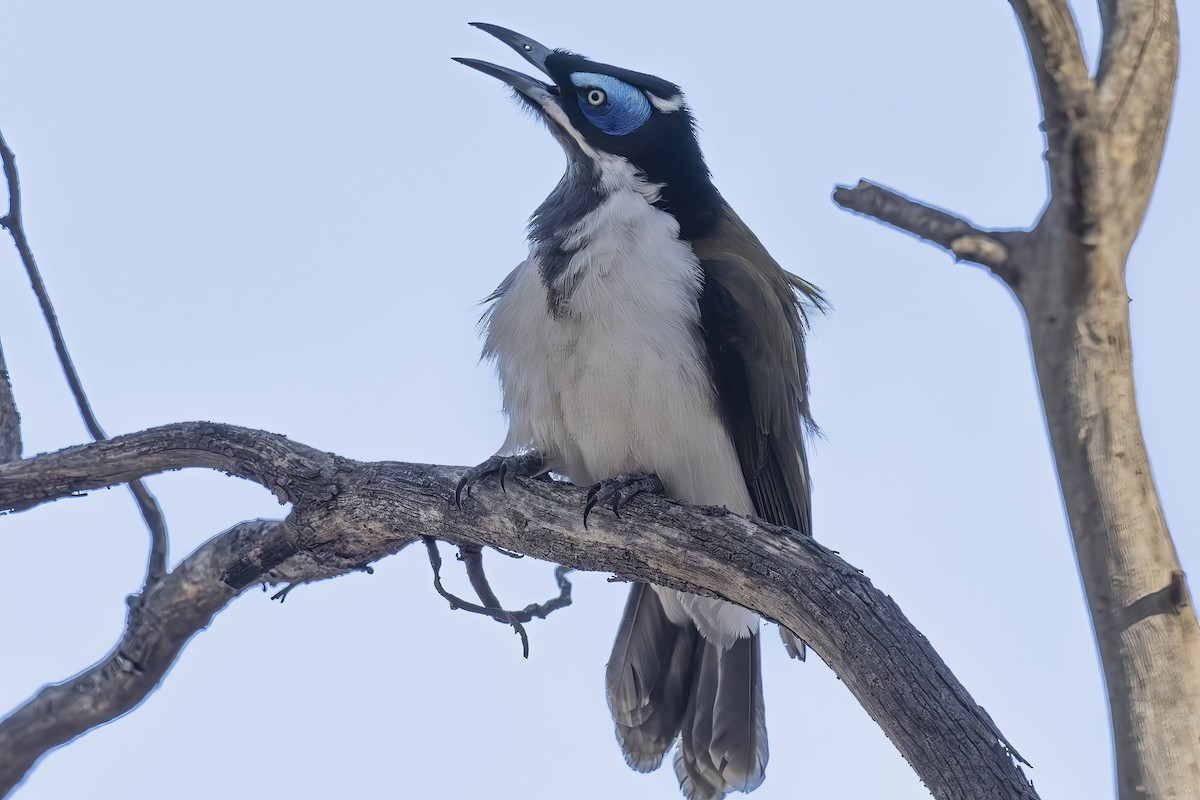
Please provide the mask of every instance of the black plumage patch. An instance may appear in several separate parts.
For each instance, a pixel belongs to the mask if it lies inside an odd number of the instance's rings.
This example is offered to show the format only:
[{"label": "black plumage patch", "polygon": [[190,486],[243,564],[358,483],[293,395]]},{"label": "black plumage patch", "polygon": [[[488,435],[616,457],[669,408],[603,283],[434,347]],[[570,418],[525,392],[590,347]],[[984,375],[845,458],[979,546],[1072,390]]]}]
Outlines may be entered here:
[{"label": "black plumage patch", "polygon": [[567,171],[555,188],[534,213],[529,224],[529,237],[534,246],[534,252],[539,262],[542,280],[547,289],[551,313],[558,317],[564,312],[575,286],[562,283],[562,279],[576,250],[567,248],[568,235],[580,221],[599,207],[605,197],[599,182],[596,165],[586,161],[570,161]]},{"label": "black plumage patch", "polygon": [[546,60],[546,70],[561,91],[559,103],[572,125],[595,150],[625,158],[643,174],[648,181],[664,187],[656,206],[676,217],[681,227],[681,236],[686,239],[700,236],[711,230],[721,220],[723,200],[712,182],[697,139],[693,117],[685,104],[675,111],[655,110],[645,124],[627,134],[613,135],[601,130],[588,121],[581,108],[570,78],[573,72],[590,72],[608,75],[665,100],[683,96],[680,88],[675,84],[654,76],[592,61],[580,55],[560,50],[551,54]]}]

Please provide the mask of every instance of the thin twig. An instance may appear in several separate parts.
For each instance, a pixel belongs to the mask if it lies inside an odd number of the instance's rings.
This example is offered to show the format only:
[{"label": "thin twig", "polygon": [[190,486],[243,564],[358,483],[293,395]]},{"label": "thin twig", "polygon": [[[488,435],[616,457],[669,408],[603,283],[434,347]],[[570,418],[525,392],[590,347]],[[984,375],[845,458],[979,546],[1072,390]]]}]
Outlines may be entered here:
[{"label": "thin twig", "polygon": [[570,605],[572,601],[571,593],[572,585],[566,576],[573,571],[572,568],[562,565],[558,565],[554,572],[556,584],[560,591],[559,596],[540,604],[531,604],[516,615],[521,620],[527,615],[532,618],[545,619],[550,613]]},{"label": "thin twig", "polygon": [[22,446],[20,424],[20,416],[16,405],[2,347],[0,349],[0,463],[17,460],[21,458]]},{"label": "thin twig", "polygon": [[[98,441],[108,438],[92,410],[78,374],[71,360],[62,331],[27,239],[23,226],[19,177],[14,154],[0,132],[0,159],[9,190],[9,206],[7,214],[0,218],[0,226],[9,231],[23,263],[49,329],[60,364],[89,434]],[[167,572],[167,533],[164,516],[155,498],[139,479],[128,484],[151,535],[151,545],[145,581],[146,586],[162,578]],[[0,409],[0,423],[4,413]],[[0,428],[0,441],[4,432]],[[0,408],[4,401],[0,397]],[[7,385],[6,377],[2,382]]]},{"label": "thin twig", "polygon": [[985,266],[1011,286],[1015,286],[1017,273],[1005,241],[1013,232],[1005,231],[988,231],[977,228],[967,221],[943,210],[921,203],[887,188],[861,179],[854,187],[838,186],[833,193],[833,200],[845,209],[874,218],[946,249],[957,259]]},{"label": "thin twig", "polygon": [[490,617],[499,622],[513,626],[515,632],[522,638],[523,657],[528,658],[529,652],[528,637],[523,625],[535,618],[544,619],[555,611],[571,604],[571,585],[566,576],[572,569],[559,565],[555,571],[555,580],[561,594],[547,602],[530,604],[520,611],[505,610],[492,590],[482,567],[482,548],[476,545],[460,545],[460,560],[464,563],[470,582],[484,605],[473,604],[445,590],[441,582],[440,571],[442,560],[437,547],[437,540],[432,537],[421,537],[426,545],[434,575],[434,585],[439,594],[450,602],[452,609],[459,609]]},{"label": "thin twig", "polygon": [[[440,570],[442,563],[436,540],[432,537],[421,537],[426,545],[432,570],[434,574],[434,585],[437,592],[451,603],[451,609],[459,609],[490,617],[501,623],[511,625],[522,641],[523,657],[527,659],[529,655],[529,645],[527,632],[513,614],[500,607],[498,600],[488,585],[485,576],[482,582],[482,591],[473,577],[472,583],[484,605],[473,604],[445,590],[441,582]],[[481,558],[475,561],[478,574],[482,574]],[[468,565],[468,575],[472,570]],[[465,557],[464,562],[470,563]]]}]

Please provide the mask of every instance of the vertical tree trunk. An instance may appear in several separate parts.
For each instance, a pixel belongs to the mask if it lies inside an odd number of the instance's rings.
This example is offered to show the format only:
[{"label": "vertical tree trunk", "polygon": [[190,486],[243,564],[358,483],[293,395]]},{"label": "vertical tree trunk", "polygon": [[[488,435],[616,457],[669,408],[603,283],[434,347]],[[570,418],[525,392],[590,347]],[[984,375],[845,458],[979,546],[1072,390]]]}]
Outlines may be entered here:
[{"label": "vertical tree trunk", "polygon": [[[1119,798],[1186,798],[1200,793],[1200,630],[1152,478],[1136,406],[1122,255],[1103,245],[1091,257],[1092,266],[1077,285],[1056,286],[1045,280],[1019,291],[1026,312],[1037,375],[1058,475],[1105,677],[1112,724]],[[1041,268],[1056,262],[1036,258],[1024,265],[1023,274],[1054,272]],[[1041,242],[1038,251],[1054,253],[1053,242]]]},{"label": "vertical tree trunk", "polygon": [[1027,41],[1043,109],[1050,199],[1034,230],[991,232],[867,182],[836,190],[835,201],[947,248],[958,258],[986,266],[1013,290],[1025,312],[1049,436],[1106,681],[1120,800],[1194,798],[1200,795],[1200,629],[1154,485],[1137,412],[1133,378],[1125,267],[1158,174],[1174,92],[1179,42],[1175,4],[1169,0],[1099,0],[1104,37],[1096,79],[1089,75],[1067,0],[1010,0]]}]

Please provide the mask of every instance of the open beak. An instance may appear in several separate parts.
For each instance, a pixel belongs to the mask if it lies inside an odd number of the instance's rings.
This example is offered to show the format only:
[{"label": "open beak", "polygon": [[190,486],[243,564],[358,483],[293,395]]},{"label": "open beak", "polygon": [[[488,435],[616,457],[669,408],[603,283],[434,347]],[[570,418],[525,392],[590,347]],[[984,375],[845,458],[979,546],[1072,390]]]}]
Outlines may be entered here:
[{"label": "open beak", "polygon": [[[480,60],[465,58],[453,58],[454,61],[482,72],[504,82],[525,97],[544,107],[548,101],[559,93],[557,87],[552,83],[547,83],[511,69]],[[509,46],[540,71],[548,76],[545,63],[552,50],[527,37],[505,28],[491,24],[475,22],[470,24],[492,35]]]}]

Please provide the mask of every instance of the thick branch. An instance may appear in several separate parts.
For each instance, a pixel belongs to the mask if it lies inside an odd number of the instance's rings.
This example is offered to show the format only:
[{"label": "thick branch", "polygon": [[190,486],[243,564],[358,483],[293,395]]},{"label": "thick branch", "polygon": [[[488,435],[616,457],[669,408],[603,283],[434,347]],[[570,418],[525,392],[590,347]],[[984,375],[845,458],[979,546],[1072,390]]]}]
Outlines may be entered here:
[{"label": "thick branch", "polygon": [[[0,466],[0,511],[17,511],[77,493],[122,483],[157,473],[190,467],[214,469],[264,485],[282,502],[315,501],[336,493],[336,474],[351,470],[356,463],[294,442],[281,435],[213,423],[196,422],[171,425],[74,447]],[[302,481],[302,495],[292,489]]]},{"label": "thick branch", "polygon": [[46,686],[0,723],[0,797],[5,796],[44,753],[95,727],[116,718],[134,708],[155,689],[191,637],[209,625],[214,615],[240,593],[220,580],[225,565],[281,524],[273,521],[259,520],[240,524],[204,544],[172,572],[129,601],[127,626],[118,644],[103,660],[67,681]]},{"label": "thick branch", "polygon": [[459,468],[386,462],[360,463],[317,451],[279,437],[212,423],[183,423],[0,466],[0,505],[21,508],[165,469],[204,465],[257,481],[295,505],[286,522],[257,536],[250,546],[226,549],[226,562],[218,567],[231,593],[268,578],[301,583],[358,569],[426,535],[460,544],[493,546],[581,569],[611,572],[623,577],[724,597],[780,622],[812,645],[868,710],[937,798],[1035,798],[1001,734],[896,605],[855,569],[808,537],[716,509],[686,506],[660,498],[637,498],[620,519],[606,513],[593,514],[586,529],[581,522],[584,490],[547,480],[510,480],[507,494],[483,485],[458,511],[452,500]]},{"label": "thick branch", "polygon": [[967,221],[948,212],[919,202],[880,185],[861,179],[854,187],[838,186],[833,193],[833,200],[846,209],[884,222],[893,227],[938,245],[950,252],[957,260],[975,263],[986,267],[1007,284],[1015,286],[1017,275],[1006,241],[1016,233],[1009,231],[985,231],[977,228]]}]

